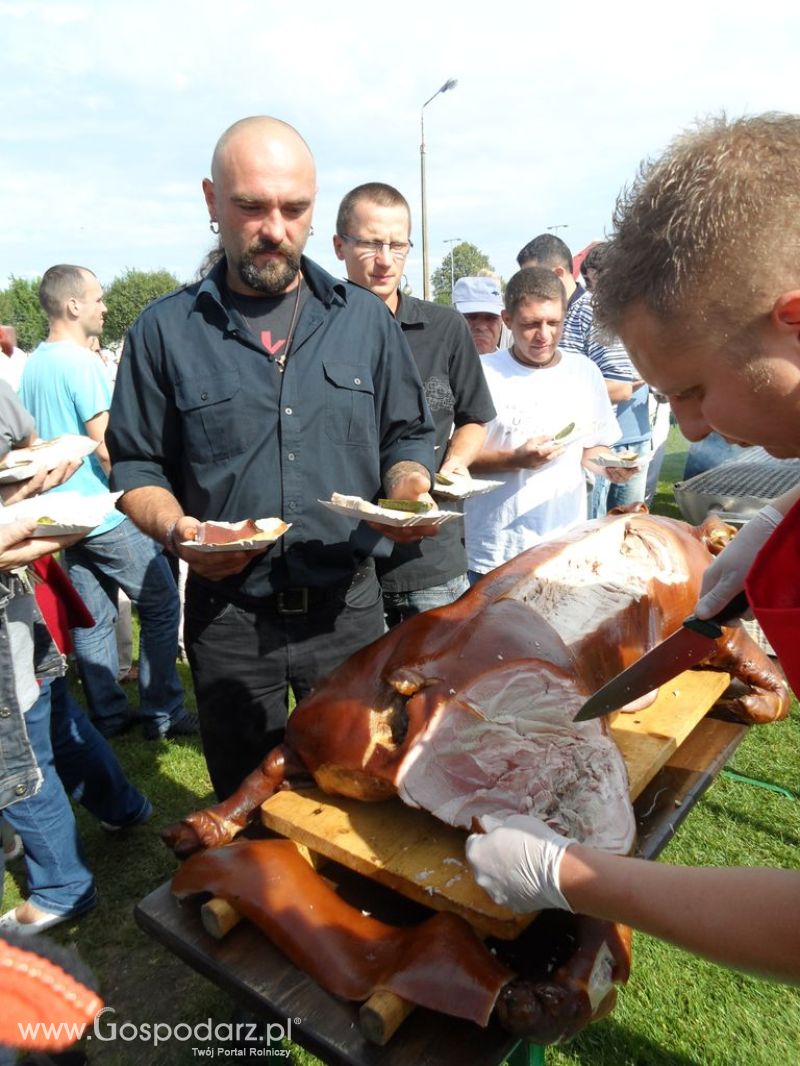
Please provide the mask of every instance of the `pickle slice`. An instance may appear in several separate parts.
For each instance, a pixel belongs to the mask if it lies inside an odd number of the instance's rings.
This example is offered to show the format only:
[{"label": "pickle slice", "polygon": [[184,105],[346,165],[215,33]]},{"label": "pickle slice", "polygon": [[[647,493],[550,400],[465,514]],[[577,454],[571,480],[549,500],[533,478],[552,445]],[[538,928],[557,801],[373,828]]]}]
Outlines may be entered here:
[{"label": "pickle slice", "polygon": [[412,514],[422,514],[426,513],[432,509],[433,504],[426,501],[419,501],[396,499],[378,499],[378,505],[383,508],[400,511]]},{"label": "pickle slice", "polygon": [[452,486],[455,482],[450,478],[442,474],[437,472],[434,477],[436,484],[447,486]]},{"label": "pickle slice", "polygon": [[575,427],[575,422],[571,422],[556,434],[554,435],[553,440],[557,441],[567,437],[574,431]]},{"label": "pickle slice", "polygon": [[55,525],[56,523],[55,519],[47,516],[42,516],[36,520],[36,525]]}]

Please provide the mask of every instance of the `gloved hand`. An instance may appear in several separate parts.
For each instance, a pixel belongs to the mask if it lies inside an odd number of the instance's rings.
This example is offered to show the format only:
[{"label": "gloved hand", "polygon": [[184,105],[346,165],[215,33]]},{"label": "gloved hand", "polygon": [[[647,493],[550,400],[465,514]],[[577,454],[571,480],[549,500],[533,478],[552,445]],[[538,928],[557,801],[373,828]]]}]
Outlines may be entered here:
[{"label": "gloved hand", "polygon": [[478,883],[495,902],[521,913],[553,908],[572,911],[559,887],[559,869],[564,852],[575,840],[561,836],[536,817],[528,815],[514,815],[503,821],[487,816],[481,818],[487,833],[470,835],[466,844],[466,856]]},{"label": "gloved hand", "polygon": [[710,618],[720,610],[744,588],[745,579],[758,552],[774,531],[784,516],[771,505],[767,505],[746,523],[706,570],[702,581],[700,598],[695,608],[695,614],[700,618]]}]

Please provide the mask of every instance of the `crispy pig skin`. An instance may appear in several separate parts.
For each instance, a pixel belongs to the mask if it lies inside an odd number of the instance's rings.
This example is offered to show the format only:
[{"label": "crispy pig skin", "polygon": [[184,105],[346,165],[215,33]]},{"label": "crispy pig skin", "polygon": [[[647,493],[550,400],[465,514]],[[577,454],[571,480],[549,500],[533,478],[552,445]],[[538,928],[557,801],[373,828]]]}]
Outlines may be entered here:
[{"label": "crispy pig skin", "polygon": [[[411,804],[422,802],[402,790],[416,761],[443,733],[446,716],[456,717],[472,737],[481,723],[502,717],[501,693],[509,690],[509,674],[541,675],[547,698],[543,716],[553,718],[554,703],[564,711],[557,732],[562,739],[573,726],[571,715],[586,697],[677,629],[696,604],[703,572],[712,559],[705,543],[714,530],[645,514],[621,514],[585,524],[561,538],[537,545],[485,577],[455,603],[415,616],[350,658],[296,708],[289,720],[284,745],[248,776],[234,796],[167,829],[163,836],[179,855],[231,840],[272,792],[301,768],[311,773],[322,790],[366,800],[380,800],[398,792]],[[781,672],[742,629],[729,626],[705,666],[732,673],[750,689],[730,707],[744,721],[758,723],[780,720],[788,714],[788,690]],[[459,804],[456,824],[470,825],[474,814],[490,813],[485,802],[491,779],[480,782],[481,809],[473,812]],[[592,736],[598,744],[606,728],[602,720],[573,727],[576,740]],[[424,797],[425,809],[448,810],[447,797]],[[530,806],[521,794],[518,810],[549,818],[547,810]],[[532,689],[531,707],[522,718],[535,719],[539,694]],[[581,839],[580,824],[555,826]],[[618,807],[609,806],[609,825],[619,821]],[[619,805],[627,802],[624,790],[614,785]],[[508,811],[508,790],[503,790],[501,814]],[[455,749],[451,761],[455,767],[464,752]],[[625,835],[614,831],[615,851]],[[279,773],[274,763],[277,753],[283,761]]]},{"label": "crispy pig skin", "polygon": [[366,915],[340,898],[299,853],[294,843],[284,840],[242,840],[230,845],[197,853],[185,862],[172,878],[172,892],[179,897],[206,892],[225,900],[260,929],[288,958],[329,992],[347,1000],[364,1001],[375,991],[387,990],[410,1002],[486,1026],[501,989],[513,978],[513,972],[500,963],[461,917],[447,912],[437,913],[417,926],[395,927]]}]

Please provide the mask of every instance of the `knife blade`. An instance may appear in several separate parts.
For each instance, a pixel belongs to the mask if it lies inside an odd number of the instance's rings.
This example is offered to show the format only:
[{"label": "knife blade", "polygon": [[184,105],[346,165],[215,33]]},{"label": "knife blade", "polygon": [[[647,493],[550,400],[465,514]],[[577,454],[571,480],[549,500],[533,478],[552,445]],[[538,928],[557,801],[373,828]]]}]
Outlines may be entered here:
[{"label": "knife blade", "polygon": [[722,625],[744,613],[749,605],[743,590],[710,619],[699,619],[693,615],[686,619],[678,630],[604,685],[586,701],[575,716],[574,721],[587,721],[616,710],[658,687],[705,658],[711,653],[714,643],[722,634]]}]

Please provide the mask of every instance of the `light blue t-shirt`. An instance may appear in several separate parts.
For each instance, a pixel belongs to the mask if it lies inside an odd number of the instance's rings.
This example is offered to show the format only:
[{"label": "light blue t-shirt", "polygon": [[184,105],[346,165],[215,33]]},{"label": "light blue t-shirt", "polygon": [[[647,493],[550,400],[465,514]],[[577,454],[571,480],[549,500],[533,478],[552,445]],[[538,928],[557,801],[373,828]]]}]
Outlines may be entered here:
[{"label": "light blue t-shirt", "polygon": [[[20,392],[21,401],[35,419],[37,432],[44,440],[66,434],[88,436],[84,424],[110,408],[111,390],[99,359],[91,350],[69,341],[42,342],[28,359],[23,374]],[[75,491],[84,497],[109,492],[108,480],[96,456],[92,455],[85,458],[76,473],[66,482],[51,491]],[[89,535],[94,536],[111,530],[124,520],[124,515],[115,512]]]}]

